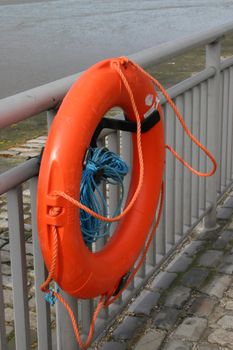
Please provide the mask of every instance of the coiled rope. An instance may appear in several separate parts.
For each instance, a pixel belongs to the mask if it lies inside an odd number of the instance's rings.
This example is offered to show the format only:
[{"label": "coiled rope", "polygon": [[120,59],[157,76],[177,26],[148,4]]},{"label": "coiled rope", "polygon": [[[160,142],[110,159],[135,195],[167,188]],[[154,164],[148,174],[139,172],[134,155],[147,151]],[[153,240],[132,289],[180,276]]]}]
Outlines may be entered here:
[{"label": "coiled rope", "polygon": [[[129,169],[126,163],[116,154],[110,151],[106,148],[89,148],[87,152],[84,168],[82,173],[82,177],[80,189],[80,202],[89,208],[102,216],[108,216],[108,206],[104,195],[99,187],[100,183],[110,184],[114,186],[119,185],[120,187],[118,203],[113,215],[115,216],[120,214],[122,203],[124,196],[124,187],[123,182],[124,176],[128,173]],[[86,244],[90,244],[97,241],[96,240],[109,234],[111,223],[101,221],[88,213],[84,210],[80,210],[81,231]]]},{"label": "coiled rope", "polygon": [[[114,222],[120,220],[133,206],[140,192],[142,186],[144,175],[144,167],[141,140],[141,127],[140,118],[132,90],[123,72],[122,67],[123,66],[129,63],[135,66],[153,81],[156,86],[163,94],[174,111],[184,130],[189,137],[207,156],[211,161],[213,165],[213,169],[205,174],[194,169],[176,153],[174,149],[167,145],[166,148],[185,166],[193,173],[201,177],[205,177],[213,175],[217,167],[216,161],[212,155],[192,134],[186,125],[180,113],[166,91],[158,81],[147,73],[139,66],[133,62],[129,61],[127,57],[123,57],[118,60],[112,60],[111,66],[119,75],[128,93],[132,106],[134,112],[137,125],[137,134],[136,134],[139,164],[139,180],[135,192],[126,208],[119,214],[113,217],[104,217],[73,198],[61,191],[54,191],[53,194],[62,197],[87,213],[98,219],[108,222]],[[81,349],[87,349],[91,341],[94,332],[94,328],[97,317],[102,308],[112,303],[115,299],[121,295],[143,263],[145,257],[152,241],[160,220],[162,212],[162,207],[164,195],[164,190],[162,185],[158,215],[154,226],[150,232],[139,262],[133,270],[123,289],[115,296],[109,295],[102,295],[95,310],[87,339],[84,343],[80,336],[78,327],[73,313],[71,309],[64,299],[54,290],[52,295],[56,298],[63,304],[70,316],[73,326],[75,335],[78,343]],[[48,277],[45,282],[41,285],[41,290],[49,294],[52,291],[48,287],[53,278],[55,272],[58,253],[58,232],[56,226],[52,226],[53,241],[52,256],[52,261]],[[58,215],[60,208],[52,208],[49,213],[52,217]]]}]

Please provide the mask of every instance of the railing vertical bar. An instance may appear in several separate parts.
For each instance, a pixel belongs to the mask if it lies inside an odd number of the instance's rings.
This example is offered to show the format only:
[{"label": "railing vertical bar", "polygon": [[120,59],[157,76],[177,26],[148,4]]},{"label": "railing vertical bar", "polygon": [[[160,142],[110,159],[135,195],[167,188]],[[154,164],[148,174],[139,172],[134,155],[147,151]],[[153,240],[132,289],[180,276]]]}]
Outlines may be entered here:
[{"label": "railing vertical bar", "polygon": [[228,94],[227,98],[228,108],[228,113],[227,117],[228,119],[227,136],[226,134],[227,140],[227,151],[226,178],[226,183],[228,186],[231,182],[231,177],[232,157],[232,136],[233,120],[232,109],[233,103],[232,101],[233,91],[231,67],[228,70],[228,89],[227,94]]},{"label": "railing vertical bar", "polygon": [[[200,85],[193,88],[193,109],[192,114],[193,112],[192,125],[192,132],[194,136],[198,139],[200,139],[200,127],[199,129],[200,123]],[[192,181],[192,218],[198,218],[199,212],[199,177],[194,175],[191,179]],[[199,169],[200,150],[194,145],[192,147],[192,165],[195,169]]]},{"label": "railing vertical bar", "polygon": [[[108,205],[108,212],[109,216],[114,216],[115,210],[117,209],[119,198],[119,187],[117,186],[109,186],[109,188],[108,192],[109,198],[107,199]],[[119,141],[117,135],[117,133],[113,133],[109,135],[108,136],[108,148],[113,152],[117,154],[119,153],[119,150],[120,146],[118,142]],[[117,224],[116,222],[111,224],[111,231],[110,229],[111,234],[113,233],[117,226]]]},{"label": "railing vertical bar", "polygon": [[[206,46],[206,67],[215,67],[216,73],[214,77],[209,80],[208,109],[207,146],[209,150],[215,157],[218,163],[220,158],[219,148],[220,144],[219,139],[219,104],[220,82],[220,61],[221,45],[219,40]],[[216,227],[216,215],[217,195],[218,169],[215,174],[211,177],[207,179],[207,197],[208,205],[211,204],[211,209],[207,215],[204,220],[204,224],[206,229],[212,229]]]},{"label": "railing vertical bar", "polygon": [[[163,207],[163,211],[161,217],[160,223],[156,233],[155,239],[156,241],[156,262],[158,262],[163,258],[166,253],[166,252],[171,248],[166,246],[166,234],[165,236],[166,229],[166,225],[165,212],[164,208],[166,207],[166,197],[164,203]],[[165,191],[166,193],[166,189],[165,187]]]},{"label": "railing vertical bar", "polygon": [[56,114],[56,110],[54,109],[50,109],[52,110],[48,110],[47,113],[47,126],[48,132],[52,124],[54,118]]},{"label": "railing vertical bar", "polygon": [[[184,171],[183,166],[179,161],[175,161],[175,204],[176,202],[175,209],[175,234],[180,235],[184,234],[183,233],[183,198],[184,176]],[[176,130],[175,139],[176,151],[183,159],[184,139],[184,132],[180,124],[176,118]],[[183,95],[176,97],[176,104],[182,116],[184,113],[184,100]]]},{"label": "railing vertical bar", "polygon": [[[108,205],[109,215],[112,216],[113,216],[118,204],[119,196],[119,190],[118,186],[109,186],[108,196],[109,195],[108,201]],[[117,133],[113,133],[109,135],[108,136],[108,148],[112,151],[118,154],[119,153],[120,153],[120,141],[118,137]],[[117,223],[113,223],[111,226],[111,233],[116,229],[117,225]],[[122,296],[120,296],[116,301],[116,303],[121,303],[122,299]]]},{"label": "railing vertical bar", "polygon": [[38,181],[36,177],[30,178],[31,213],[32,227],[33,251],[34,262],[35,280],[35,298],[36,302],[37,324],[37,336],[38,350],[50,350],[52,346],[51,340],[50,321],[50,309],[49,304],[45,301],[43,293],[40,290],[40,285],[46,280],[47,274],[41,253],[38,238],[38,233],[36,217],[36,205],[37,183]]},{"label": "railing vertical bar", "polygon": [[[201,91],[200,112],[200,116],[199,120],[200,124],[200,142],[204,145],[206,146],[207,138],[207,121],[208,105],[207,100],[208,102],[208,82],[203,82],[201,85]],[[200,196],[199,201],[199,205],[200,211],[204,211],[206,208],[206,179],[204,178],[200,178],[199,181],[199,192]],[[207,159],[205,154],[201,151],[199,151],[199,168],[202,172],[206,172],[207,164]]]},{"label": "railing vertical bar", "polygon": [[[219,140],[219,153],[221,156],[222,152],[222,133],[223,115],[223,93],[224,89],[223,78],[223,74],[221,71],[220,78],[220,82],[219,101],[219,130],[218,134]],[[220,157],[218,164],[218,176],[217,185],[218,193],[221,193],[221,188],[222,170],[222,166],[221,159]]]},{"label": "railing vertical bar", "polygon": [[231,125],[231,129],[229,126],[230,138],[229,144],[231,165],[230,170],[229,180],[232,181],[233,175],[233,137],[232,139],[233,131],[233,98],[232,100],[233,92],[233,67],[230,67],[230,77],[229,96],[229,119],[232,126]]},{"label": "railing vertical bar", "polygon": [[[129,172],[125,178],[124,179],[125,198],[126,200],[127,196],[131,180],[132,168],[132,138],[130,133],[124,132],[120,132],[120,154],[121,156],[129,166]],[[128,287],[129,290],[133,290],[134,288],[134,278]],[[123,204],[124,206],[125,201],[124,199]]]},{"label": "railing vertical bar", "polygon": [[[166,220],[166,243],[173,245],[175,242],[175,233],[174,229],[175,217],[175,158],[170,152],[166,152],[166,161],[165,182],[165,186],[166,190],[165,194],[166,200],[165,212]],[[175,115],[171,108],[166,104],[164,108],[165,123],[165,127],[166,143],[174,148],[175,146]]]},{"label": "railing vertical bar", "polygon": [[0,350],[6,350],[8,349],[7,344],[6,334],[5,319],[4,303],[3,292],[2,278],[1,267],[1,253],[0,255]]},{"label": "railing vertical bar", "polygon": [[128,190],[130,185],[132,169],[132,141],[131,134],[127,132],[122,132],[120,133],[121,137],[120,150],[120,154],[121,156],[128,165],[129,167],[129,172],[124,179],[125,197],[127,197]]},{"label": "railing vertical bar", "polygon": [[26,262],[25,242],[24,235],[23,207],[22,196],[22,190],[20,186],[9,191],[7,194],[8,218],[9,222],[9,239],[10,245],[11,265],[13,288],[14,323],[15,325],[15,338],[16,350],[21,350],[23,349],[28,350],[30,347],[29,320],[28,298],[27,287]]},{"label": "railing vertical bar", "polygon": [[[70,350],[79,349],[74,333],[71,321],[66,309],[64,307],[60,302],[57,302],[55,306],[56,308],[56,350]],[[78,307],[78,305],[77,300],[68,295],[62,291],[60,291],[61,296],[64,298],[71,308],[77,320],[78,312],[77,313]]]},{"label": "railing vertical bar", "polygon": [[91,322],[94,309],[94,303],[93,299],[83,299],[85,300],[81,300],[81,314],[82,320],[81,318],[82,328],[82,332],[86,337],[89,332]]},{"label": "railing vertical bar", "polygon": [[[189,227],[191,224],[191,201],[192,195],[191,188],[192,190],[191,181],[191,172],[187,169],[184,166],[184,184],[183,189],[184,187],[183,200],[184,225]],[[193,119],[192,112],[193,108],[192,93],[191,91],[187,91],[184,96],[184,114],[185,122],[190,131],[192,127],[192,117]],[[191,164],[192,158],[192,143],[190,139],[188,138],[186,134],[184,136],[184,159],[190,164]]]},{"label": "railing vertical bar", "polygon": [[[96,243],[93,245],[94,247],[93,251],[100,251],[108,240],[108,237],[103,237],[99,239],[98,239]],[[103,309],[100,314],[100,318],[104,319],[104,320],[108,319],[109,315],[109,307],[107,307]],[[107,147],[106,140],[106,138],[102,138],[97,140],[97,146],[100,147]],[[100,191],[104,194],[106,200],[106,185],[103,183],[102,182],[99,186]]]},{"label": "railing vertical bar", "polygon": [[228,97],[229,77],[228,70],[223,71],[223,101],[222,122],[222,133],[221,142],[222,140],[221,155],[220,159],[221,161],[221,192],[226,186],[226,176],[227,156],[227,140],[228,120]]}]

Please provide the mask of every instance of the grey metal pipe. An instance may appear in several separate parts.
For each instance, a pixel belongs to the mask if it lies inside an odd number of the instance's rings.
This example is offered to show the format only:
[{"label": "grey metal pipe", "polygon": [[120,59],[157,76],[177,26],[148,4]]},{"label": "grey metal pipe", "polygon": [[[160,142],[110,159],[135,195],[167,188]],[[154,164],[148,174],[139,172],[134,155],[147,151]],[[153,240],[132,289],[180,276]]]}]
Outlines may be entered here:
[{"label": "grey metal pipe", "polygon": [[[53,108],[59,104],[68,90],[75,80],[82,74],[80,73],[34,88],[4,99],[0,100],[0,128],[3,128],[44,111]],[[233,22],[231,22],[212,29],[176,40],[168,42],[159,46],[144,50],[129,56],[129,58],[146,68],[162,62],[183,53],[188,50],[199,47],[214,41],[220,38],[224,35],[233,32]]]},{"label": "grey metal pipe", "polygon": [[233,56],[230,57],[225,59],[221,62],[220,66],[220,70],[222,71],[227,68],[228,68],[233,65]]},{"label": "grey metal pipe", "polygon": [[[172,87],[167,90],[167,91],[169,95],[172,99],[195,87],[204,81],[214,76],[216,71],[214,67],[209,67],[191,77],[186,79]],[[161,104],[165,103],[166,101],[165,97],[160,95],[160,100]]]},{"label": "grey metal pipe", "polygon": [[230,33],[233,32],[233,23],[231,22],[226,23],[226,24],[201,32],[178,39],[179,40],[170,41],[161,45],[144,50],[134,54],[129,58],[131,58],[144,67],[148,68],[156,64],[162,63],[164,61],[179,55],[183,53],[188,50],[197,48],[213,42]]},{"label": "grey metal pipe", "polygon": [[39,158],[35,157],[7,171],[0,175],[0,195],[7,192],[8,191],[24,182],[32,177],[37,175],[39,171]]}]

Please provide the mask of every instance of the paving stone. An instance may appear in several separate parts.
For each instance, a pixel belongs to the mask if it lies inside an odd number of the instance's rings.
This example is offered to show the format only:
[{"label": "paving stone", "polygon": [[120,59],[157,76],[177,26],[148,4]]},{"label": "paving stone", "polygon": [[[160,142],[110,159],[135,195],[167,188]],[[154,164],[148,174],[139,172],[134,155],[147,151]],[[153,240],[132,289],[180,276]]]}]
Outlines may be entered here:
[{"label": "paving stone", "polygon": [[231,275],[233,274],[233,264],[222,263],[219,267],[218,270],[218,272]]},{"label": "paving stone", "polygon": [[100,350],[126,350],[126,344],[118,342],[114,342],[113,341],[106,343],[102,348],[101,346]]},{"label": "paving stone", "polygon": [[1,252],[1,248],[4,247],[5,243],[6,244],[5,240],[4,240],[0,238],[0,254]]},{"label": "paving stone", "polygon": [[217,324],[221,326],[224,329],[233,329],[233,316],[225,315],[223,317],[218,320]]},{"label": "paving stone", "polygon": [[194,268],[196,267],[192,268],[188,271],[186,272],[182,278],[181,283],[188,287],[197,288],[199,288],[208,276],[209,272],[207,269],[199,268]]},{"label": "paving stone", "polygon": [[0,151],[0,157],[11,158],[9,157],[13,157],[16,156],[20,153],[15,151],[9,149],[9,150]]},{"label": "paving stone", "polygon": [[203,241],[201,241],[195,240],[197,241],[192,241],[187,245],[185,247],[183,251],[183,254],[185,254],[189,256],[189,257],[193,257],[198,252],[199,252],[203,245]]},{"label": "paving stone", "polygon": [[25,152],[20,154],[21,157],[26,158],[30,158],[38,156],[39,152],[40,154],[39,150],[37,151],[31,151]]},{"label": "paving stone", "polygon": [[219,305],[216,305],[213,311],[209,316],[208,319],[208,323],[210,327],[214,329],[220,327],[217,324],[217,322],[222,316],[226,314],[226,309]]},{"label": "paving stone", "polygon": [[33,139],[26,141],[29,143],[41,145],[45,143],[45,138],[40,138],[42,137],[34,139]]},{"label": "paving stone", "polygon": [[6,229],[7,227],[8,229],[8,221],[4,219],[0,219],[0,231],[2,231]]},{"label": "paving stone", "polygon": [[135,301],[131,304],[129,308],[129,312],[132,312],[136,314],[144,314],[149,316],[152,310],[157,304],[160,297],[160,294],[157,292],[146,291],[144,290],[139,297],[135,299]]},{"label": "paving stone", "polygon": [[3,263],[5,264],[1,264],[1,269],[2,275],[6,275],[10,276],[11,274],[11,269],[10,265]]},{"label": "paving stone", "polygon": [[217,208],[217,219],[222,220],[229,220],[231,218],[233,211],[233,209],[231,208],[219,207],[221,208]]},{"label": "paving stone", "polygon": [[5,286],[7,288],[12,288],[12,276],[4,275],[2,277],[2,282],[3,286]]},{"label": "paving stone", "polygon": [[233,272],[233,254],[230,254],[226,255],[223,259],[223,261],[218,268],[218,271],[222,273],[229,274],[231,275]]},{"label": "paving stone", "polygon": [[121,339],[126,341],[131,339],[139,329],[141,329],[144,325],[145,327],[145,318],[141,317],[133,317],[129,316],[124,319],[124,320],[117,328],[113,333],[113,338],[116,339]]},{"label": "paving stone", "polygon": [[1,258],[2,259],[0,259],[2,263],[9,263],[10,261],[10,255],[9,251],[1,250],[0,252]]},{"label": "paving stone", "polygon": [[164,290],[168,288],[170,286],[177,276],[177,274],[176,273],[172,273],[164,271],[158,274],[153,281],[150,286],[151,289],[155,290],[160,289]]},{"label": "paving stone", "polygon": [[6,322],[12,322],[12,321],[14,317],[14,313],[12,308],[7,307],[6,309],[5,307],[5,318]]},{"label": "paving stone", "polygon": [[233,287],[230,287],[226,292],[226,294],[225,292],[226,296],[232,299],[233,299]]},{"label": "paving stone", "polygon": [[32,150],[30,148],[18,147],[14,147],[10,148],[11,151],[15,151],[19,154],[20,153],[26,153]]},{"label": "paving stone", "polygon": [[33,248],[32,244],[28,243],[25,244],[26,248],[26,253],[29,254],[33,255]]},{"label": "paving stone", "polygon": [[7,220],[8,218],[8,212],[6,211],[1,211],[0,214],[0,219],[2,219]]},{"label": "paving stone", "polygon": [[202,254],[198,260],[198,264],[205,267],[215,267],[218,263],[223,254],[223,252],[222,251],[212,250],[208,250],[203,254]]},{"label": "paving stone", "polygon": [[139,341],[136,345],[134,349],[135,350],[158,350],[166,335],[166,332],[165,332],[158,330],[151,330],[145,334]]},{"label": "paving stone", "polygon": [[233,208],[233,197],[231,196],[230,195],[224,203],[224,208]]},{"label": "paving stone", "polygon": [[214,277],[214,279],[209,282],[208,285],[204,286],[202,289],[203,292],[211,296],[214,296],[218,298],[222,298],[223,296],[223,294],[229,286],[229,285],[231,281],[231,277],[230,276],[222,275],[224,276],[218,275]]},{"label": "paving stone", "polygon": [[193,317],[189,317],[191,318],[186,318],[182,323],[176,330],[174,334],[176,336],[181,337],[190,341],[198,341],[205,330],[207,326],[207,320],[203,318]]},{"label": "paving stone", "polygon": [[37,320],[36,313],[32,311],[29,312],[30,322],[30,327],[33,329],[37,329]]},{"label": "paving stone", "polygon": [[210,231],[206,230],[208,231],[205,231],[201,232],[201,233],[198,237],[199,240],[204,241],[214,241],[218,238],[219,234],[216,230]]},{"label": "paving stone", "polygon": [[215,305],[216,304],[214,300],[208,297],[204,296],[200,296],[195,299],[194,300],[188,312],[192,314],[194,314],[199,317],[206,317],[210,315]]},{"label": "paving stone", "polygon": [[227,301],[225,305],[225,309],[228,310],[233,310],[233,301]]},{"label": "paving stone", "polygon": [[220,348],[216,345],[210,344],[212,345],[208,344],[199,344],[201,345],[197,345],[197,350],[220,350]]},{"label": "paving stone", "polygon": [[189,298],[190,296],[191,289],[186,287],[181,286],[177,286],[168,294],[166,299],[164,305],[170,307],[182,308],[182,307]]},{"label": "paving stone", "polygon": [[215,243],[213,244],[213,248],[216,249],[224,249],[227,245],[227,244],[233,240],[233,232],[231,231],[224,231],[219,237]]},{"label": "paving stone", "polygon": [[165,308],[156,315],[153,322],[156,327],[160,329],[169,330],[173,327],[180,313],[180,311],[176,309],[172,308]]},{"label": "paving stone", "polygon": [[[221,345],[219,346],[232,346],[233,342],[233,332],[223,329],[215,329],[208,337],[208,341],[211,343]],[[233,347],[229,347],[231,348]]]},{"label": "paving stone", "polygon": [[186,271],[189,266],[192,262],[192,260],[191,258],[181,254],[179,254],[174,260],[170,262],[168,266],[166,267],[166,271],[169,272],[182,272]]},{"label": "paving stone", "polygon": [[164,350],[191,350],[192,346],[193,345],[185,341],[179,340],[172,340],[174,339],[170,340],[164,348]]}]

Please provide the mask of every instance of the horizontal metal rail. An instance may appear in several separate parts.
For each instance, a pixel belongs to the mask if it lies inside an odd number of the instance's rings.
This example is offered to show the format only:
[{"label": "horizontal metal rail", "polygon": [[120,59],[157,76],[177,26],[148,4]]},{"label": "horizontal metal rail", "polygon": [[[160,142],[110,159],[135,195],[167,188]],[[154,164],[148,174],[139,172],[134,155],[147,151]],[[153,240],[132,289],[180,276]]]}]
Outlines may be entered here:
[{"label": "horizontal metal rail", "polygon": [[39,164],[39,157],[35,157],[5,172],[0,175],[0,195],[5,193],[11,189],[21,184],[34,176],[38,175],[40,162]]}]

